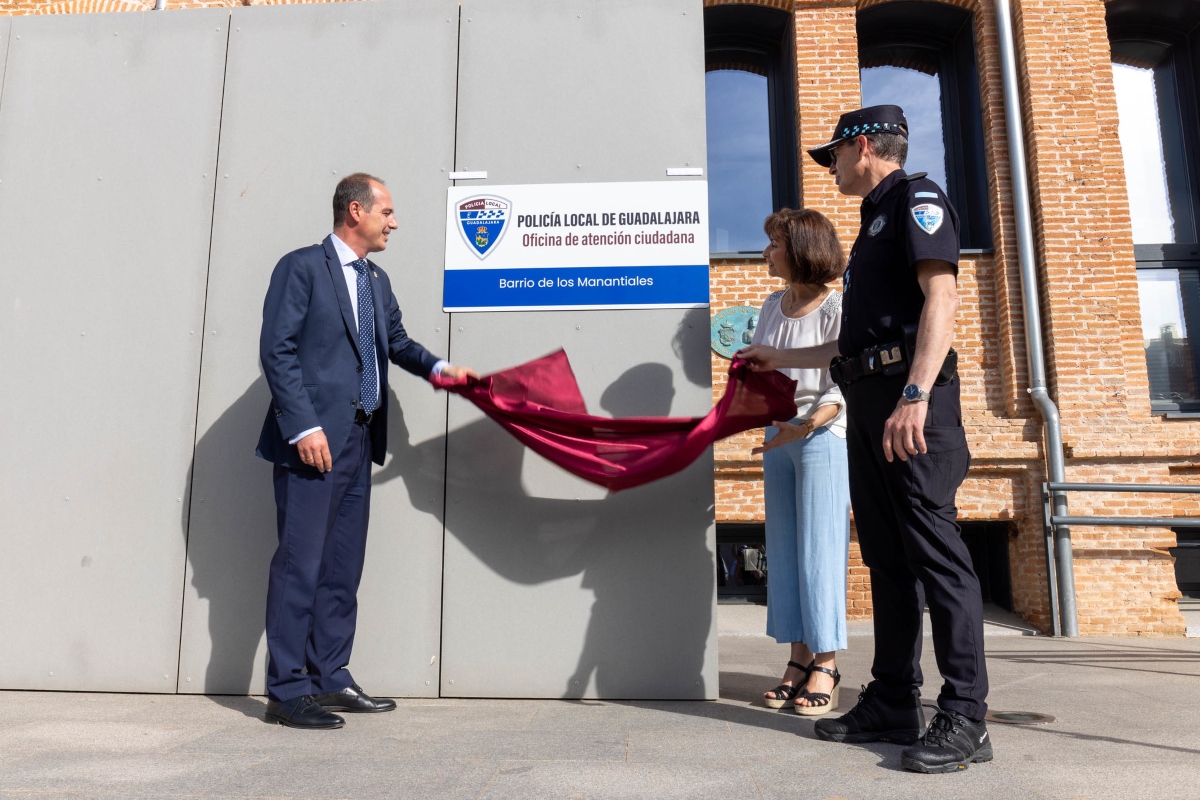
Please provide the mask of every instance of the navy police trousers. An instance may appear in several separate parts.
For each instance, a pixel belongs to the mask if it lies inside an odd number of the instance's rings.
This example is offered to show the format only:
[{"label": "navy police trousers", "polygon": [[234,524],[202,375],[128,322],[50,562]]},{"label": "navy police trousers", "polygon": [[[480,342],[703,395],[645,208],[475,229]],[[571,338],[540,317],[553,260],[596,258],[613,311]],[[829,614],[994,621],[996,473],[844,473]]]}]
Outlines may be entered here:
[{"label": "navy police trousers", "polygon": [[985,715],[988,684],[984,651],[981,588],[956,521],[955,494],[967,473],[970,457],[962,424],[957,375],[946,385],[933,388],[924,432],[928,453],[886,462],[882,448],[883,427],[900,397],[908,376],[868,376],[844,387],[848,427],[847,437],[851,500],[863,561],[870,570],[875,640],[872,689],[896,703],[912,697],[921,687],[922,612],[928,603],[936,661],[944,680],[938,705],[978,720]]}]

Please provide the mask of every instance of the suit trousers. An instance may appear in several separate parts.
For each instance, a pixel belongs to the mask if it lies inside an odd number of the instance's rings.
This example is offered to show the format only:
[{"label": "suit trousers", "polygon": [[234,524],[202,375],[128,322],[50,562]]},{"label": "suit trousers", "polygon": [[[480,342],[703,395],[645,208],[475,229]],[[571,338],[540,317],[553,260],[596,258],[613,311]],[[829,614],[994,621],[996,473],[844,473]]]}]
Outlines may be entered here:
[{"label": "suit trousers", "polygon": [[347,668],[354,640],[357,610],[357,593],[364,564],[371,491],[371,441],[369,424],[354,424],[330,471],[323,474],[311,468],[294,469],[278,465],[274,466],[274,490],[277,508],[279,546],[271,562],[267,599],[266,628],[269,657],[267,684],[269,697],[282,702],[301,696],[338,691],[355,683]]},{"label": "suit trousers", "polygon": [[918,694],[922,683],[921,658],[923,608],[928,602],[936,660],[944,681],[938,700],[939,707],[981,720],[986,712],[988,685],[984,648],[980,586],[956,520],[955,495],[966,475],[970,459],[961,419],[958,378],[932,389],[924,431],[928,452],[887,462],[881,446],[884,426],[900,398],[908,377],[874,375],[859,380],[843,388],[847,406],[847,438],[851,501],[863,560],[870,571],[875,645],[871,688],[896,703]]}]

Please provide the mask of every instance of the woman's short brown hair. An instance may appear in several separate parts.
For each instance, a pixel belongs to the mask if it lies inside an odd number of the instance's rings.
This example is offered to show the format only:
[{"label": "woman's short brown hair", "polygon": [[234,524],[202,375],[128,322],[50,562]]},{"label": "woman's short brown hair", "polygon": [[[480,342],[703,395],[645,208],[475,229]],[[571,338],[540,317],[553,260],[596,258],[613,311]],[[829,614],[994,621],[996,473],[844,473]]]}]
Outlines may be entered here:
[{"label": "woman's short brown hair", "polygon": [[785,208],[766,217],[764,229],[768,236],[778,237],[785,246],[793,273],[785,278],[790,282],[814,285],[824,285],[841,278],[845,270],[845,258],[834,226],[822,213],[809,209],[791,209]]}]

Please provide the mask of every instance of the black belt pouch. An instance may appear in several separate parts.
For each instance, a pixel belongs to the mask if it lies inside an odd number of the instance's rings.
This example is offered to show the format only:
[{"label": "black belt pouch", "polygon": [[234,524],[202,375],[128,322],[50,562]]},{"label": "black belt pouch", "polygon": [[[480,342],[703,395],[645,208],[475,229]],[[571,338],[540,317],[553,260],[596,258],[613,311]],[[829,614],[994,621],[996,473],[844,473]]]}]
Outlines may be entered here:
[{"label": "black belt pouch", "polygon": [[[957,373],[957,364],[958,358],[957,353],[952,347],[946,356],[934,384],[940,386],[947,384]],[[915,353],[918,327],[916,324],[907,324],[902,326],[904,357],[907,364],[911,367]]]}]

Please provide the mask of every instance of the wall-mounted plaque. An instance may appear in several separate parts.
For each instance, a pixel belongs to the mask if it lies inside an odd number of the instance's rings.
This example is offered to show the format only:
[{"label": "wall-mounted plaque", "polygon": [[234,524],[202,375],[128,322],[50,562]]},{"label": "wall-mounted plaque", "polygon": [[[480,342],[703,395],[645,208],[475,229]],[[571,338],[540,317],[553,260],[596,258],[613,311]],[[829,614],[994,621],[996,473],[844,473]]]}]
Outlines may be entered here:
[{"label": "wall-mounted plaque", "polygon": [[720,356],[731,360],[734,353],[750,344],[758,321],[759,309],[751,306],[739,306],[722,310],[712,318],[710,333],[711,348]]},{"label": "wall-mounted plaque", "polygon": [[443,307],[445,311],[492,311],[706,307],[709,303],[707,185],[705,181],[455,186],[448,191]]}]

